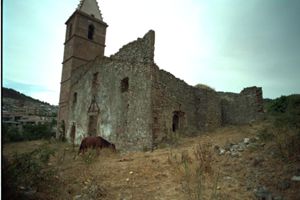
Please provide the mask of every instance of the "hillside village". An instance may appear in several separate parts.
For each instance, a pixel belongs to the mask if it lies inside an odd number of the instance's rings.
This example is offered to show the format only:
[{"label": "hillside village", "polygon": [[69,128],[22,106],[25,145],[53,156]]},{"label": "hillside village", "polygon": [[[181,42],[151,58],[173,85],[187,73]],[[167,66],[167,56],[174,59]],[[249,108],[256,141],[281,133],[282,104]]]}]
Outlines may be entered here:
[{"label": "hillside village", "polygon": [[15,90],[6,88],[2,88],[2,93],[3,97],[2,102],[2,123],[6,125],[13,126],[20,128],[24,125],[29,124],[40,124],[49,123],[56,119],[57,115],[58,107],[49,104],[32,98],[21,93]]}]

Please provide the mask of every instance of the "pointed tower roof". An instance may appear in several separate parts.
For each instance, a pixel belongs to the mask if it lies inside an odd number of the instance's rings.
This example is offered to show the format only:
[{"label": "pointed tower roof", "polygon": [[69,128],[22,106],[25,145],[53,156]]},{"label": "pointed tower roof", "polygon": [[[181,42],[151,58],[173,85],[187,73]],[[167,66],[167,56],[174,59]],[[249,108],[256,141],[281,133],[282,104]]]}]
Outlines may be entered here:
[{"label": "pointed tower roof", "polygon": [[97,2],[96,0],[80,0],[80,2],[77,8],[77,10],[79,10],[90,15],[91,15],[100,20],[103,21],[102,15]]}]

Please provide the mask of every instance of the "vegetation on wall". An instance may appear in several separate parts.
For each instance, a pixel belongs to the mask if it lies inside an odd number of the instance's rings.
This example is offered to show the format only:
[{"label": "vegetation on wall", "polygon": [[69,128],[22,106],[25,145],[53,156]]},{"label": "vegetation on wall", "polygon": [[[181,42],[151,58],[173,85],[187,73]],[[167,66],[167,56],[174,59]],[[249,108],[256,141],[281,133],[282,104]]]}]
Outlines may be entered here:
[{"label": "vegetation on wall", "polygon": [[196,88],[210,90],[215,91],[215,89],[205,84],[202,84],[200,83],[195,85]]}]

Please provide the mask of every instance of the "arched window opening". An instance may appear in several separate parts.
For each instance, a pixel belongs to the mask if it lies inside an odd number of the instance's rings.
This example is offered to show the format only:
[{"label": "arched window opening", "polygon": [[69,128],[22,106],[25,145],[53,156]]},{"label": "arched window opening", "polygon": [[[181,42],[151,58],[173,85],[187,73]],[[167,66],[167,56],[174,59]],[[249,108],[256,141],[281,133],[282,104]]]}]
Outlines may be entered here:
[{"label": "arched window opening", "polygon": [[88,31],[88,39],[93,40],[95,27],[91,24],[90,26],[89,24]]}]

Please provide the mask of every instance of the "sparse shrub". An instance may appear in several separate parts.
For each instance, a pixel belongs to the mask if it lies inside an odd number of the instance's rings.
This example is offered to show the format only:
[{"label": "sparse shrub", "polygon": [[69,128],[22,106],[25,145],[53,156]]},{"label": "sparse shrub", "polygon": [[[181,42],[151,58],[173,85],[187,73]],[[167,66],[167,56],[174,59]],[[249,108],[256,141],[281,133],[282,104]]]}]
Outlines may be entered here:
[{"label": "sparse shrub", "polygon": [[190,137],[194,137],[199,135],[199,130],[198,130],[194,127],[189,127],[185,129],[184,132],[186,136]]},{"label": "sparse shrub", "polygon": [[220,174],[218,171],[214,178],[213,182],[213,186],[211,194],[211,198],[209,199],[213,200],[217,200],[218,198],[218,192],[217,192],[219,180],[220,178]]},{"label": "sparse shrub", "polygon": [[25,125],[23,127],[23,134],[25,139],[28,140],[46,139],[50,139],[51,137],[55,137],[55,133],[52,130],[52,126],[54,126],[50,123],[46,123],[42,124],[38,124],[30,125],[31,124]]},{"label": "sparse shrub", "polygon": [[163,143],[158,146],[161,148],[163,148],[166,144],[172,147],[177,147],[179,145],[180,139],[180,134],[182,134],[178,131],[174,132],[167,133],[167,134],[163,141]]},{"label": "sparse shrub", "polygon": [[68,149],[64,148],[62,153],[59,153],[57,156],[57,164],[60,165],[64,163],[66,155],[67,150]]},{"label": "sparse shrub", "polygon": [[212,173],[212,165],[213,157],[212,144],[210,143],[205,143],[203,144],[197,144],[194,149],[194,155],[197,162],[199,166],[198,166],[200,170],[201,170],[205,173],[209,173],[208,174]]},{"label": "sparse shrub", "polygon": [[27,140],[49,139],[52,137],[55,137],[55,133],[52,128],[53,128],[54,124],[52,123],[46,123],[42,124],[38,123],[40,124],[28,124],[23,126],[23,127],[21,132],[17,127],[5,125],[3,129],[4,142],[17,142]]},{"label": "sparse shrub", "polygon": [[147,146],[143,146],[142,151],[145,152],[152,150],[151,149],[151,148]]},{"label": "sparse shrub", "polygon": [[[219,173],[215,174],[212,167],[213,163],[213,152],[211,143],[206,143],[202,144],[200,143],[195,146],[193,150],[193,154],[191,155],[187,150],[183,151],[179,154],[173,153],[171,150],[168,157],[168,161],[173,167],[173,168],[178,170],[178,174],[181,174],[182,187],[185,192],[188,196],[189,199],[196,199],[198,200],[203,199],[207,199],[208,196],[210,196],[210,199],[218,199],[217,187],[219,180]],[[209,188],[208,182],[214,183],[211,189]]]},{"label": "sparse shrub", "polygon": [[204,184],[205,178],[203,174],[203,170],[199,167],[197,169],[196,167],[196,172],[195,176],[196,180],[196,185],[195,190],[196,198],[194,198],[198,200],[203,199],[204,188]]},{"label": "sparse shrub", "polygon": [[215,89],[205,84],[202,84],[200,83],[195,85],[196,88],[208,90],[215,91]]},{"label": "sparse shrub", "polygon": [[274,137],[274,135],[272,130],[270,130],[270,128],[265,128],[261,130],[260,130],[257,135],[257,136],[260,140],[264,142],[271,141]]},{"label": "sparse shrub", "polygon": [[11,161],[6,160],[2,167],[3,175],[4,175],[3,179],[5,187],[4,194],[5,199],[18,199],[23,198],[22,196],[21,189],[26,190],[36,188],[37,190],[51,180],[55,173],[54,170],[47,167],[48,162],[51,155],[54,155],[55,151],[46,147],[42,147],[28,153],[16,154],[15,153]]},{"label": "sparse shrub", "polygon": [[275,99],[273,103],[271,104],[270,109],[271,112],[277,112],[282,113],[286,112],[288,105],[288,98],[286,96],[282,96],[279,98]]},{"label": "sparse shrub", "polygon": [[274,118],[274,125],[277,127],[288,126],[292,128],[295,128],[300,129],[300,95],[291,95],[289,96],[283,96],[272,101],[274,102],[270,103],[268,104],[270,104],[267,111],[272,118]]},{"label": "sparse shrub", "polygon": [[204,186],[204,181],[207,179],[213,179],[213,186],[210,199],[217,199],[217,186],[219,179],[219,175],[218,173],[216,177],[214,177],[214,171],[212,167],[213,159],[213,155],[212,144],[208,142],[203,144],[200,143],[195,146],[194,150],[194,154],[196,162],[196,167],[195,180],[196,180],[195,184],[196,184],[195,188],[195,192],[196,198],[197,200],[204,199],[204,193],[205,189],[209,189],[208,188]]},{"label": "sparse shrub", "polygon": [[180,165],[181,161],[179,158],[179,156],[171,150],[170,151],[168,157],[168,163],[171,165],[173,165],[173,167],[178,167]]},{"label": "sparse shrub", "polygon": [[24,140],[24,136],[22,135],[17,127],[6,125],[8,124],[4,124],[3,127],[2,132],[3,130],[3,137],[4,143],[13,142],[23,141]]},{"label": "sparse shrub", "polygon": [[274,134],[275,135],[274,140],[275,144],[279,151],[280,155],[279,155],[282,159],[287,160],[292,160],[298,156],[300,155],[300,131],[296,129],[284,128],[277,128]]},{"label": "sparse shrub", "polygon": [[82,155],[82,159],[86,165],[87,163],[88,165],[93,163],[96,159],[98,155],[98,153],[96,149],[89,149],[83,154]]},{"label": "sparse shrub", "polygon": [[[103,148],[100,150],[98,150],[100,152],[98,154],[102,157],[110,157],[116,155],[116,152],[118,152],[110,148]],[[149,150],[148,147],[147,150]],[[97,153],[97,149],[96,152]]]}]

